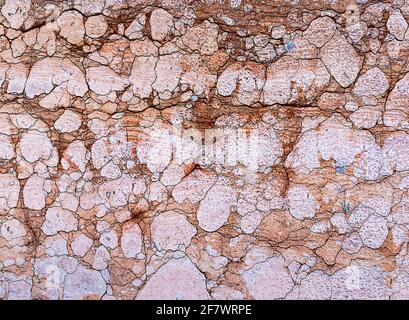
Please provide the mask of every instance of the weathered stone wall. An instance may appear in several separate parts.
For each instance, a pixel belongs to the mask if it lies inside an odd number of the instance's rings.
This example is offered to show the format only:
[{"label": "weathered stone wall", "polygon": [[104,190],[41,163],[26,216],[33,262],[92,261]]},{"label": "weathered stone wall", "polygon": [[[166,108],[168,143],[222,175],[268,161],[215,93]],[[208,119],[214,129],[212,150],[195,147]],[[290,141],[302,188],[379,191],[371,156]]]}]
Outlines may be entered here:
[{"label": "weathered stone wall", "polygon": [[409,1],[333,0],[279,0],[273,1],[229,0],[178,1],[174,0],[109,0],[87,1],[0,0],[0,299],[384,299],[409,298],[408,254],[409,200]]}]

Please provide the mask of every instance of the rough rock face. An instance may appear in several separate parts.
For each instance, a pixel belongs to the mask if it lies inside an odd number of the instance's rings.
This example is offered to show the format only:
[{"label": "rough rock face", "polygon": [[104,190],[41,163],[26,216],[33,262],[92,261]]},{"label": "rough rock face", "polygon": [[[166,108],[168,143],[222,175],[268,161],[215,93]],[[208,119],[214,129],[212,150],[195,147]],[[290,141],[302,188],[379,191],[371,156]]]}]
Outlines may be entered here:
[{"label": "rough rock face", "polygon": [[408,297],[409,251],[409,1],[310,1],[306,0],[164,1],[155,0],[83,1],[0,0],[0,299],[404,299]]}]

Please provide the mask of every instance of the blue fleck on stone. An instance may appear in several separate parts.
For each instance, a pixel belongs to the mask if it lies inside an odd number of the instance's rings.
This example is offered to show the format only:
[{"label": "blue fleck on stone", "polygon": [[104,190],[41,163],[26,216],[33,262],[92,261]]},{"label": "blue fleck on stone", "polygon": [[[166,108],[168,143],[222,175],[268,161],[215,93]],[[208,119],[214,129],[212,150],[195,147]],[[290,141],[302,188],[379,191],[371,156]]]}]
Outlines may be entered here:
[{"label": "blue fleck on stone", "polygon": [[284,49],[287,53],[288,52],[295,48],[296,46],[294,42],[293,41],[289,41],[288,43],[284,45]]},{"label": "blue fleck on stone", "polygon": [[342,208],[344,213],[347,214],[350,210],[350,206],[348,202],[344,201],[342,204]]},{"label": "blue fleck on stone", "polygon": [[191,98],[192,103],[193,102],[196,102],[198,99],[199,98],[195,95],[194,94]]},{"label": "blue fleck on stone", "polygon": [[337,173],[341,173],[341,174],[345,173],[345,165],[337,164],[335,167]]}]

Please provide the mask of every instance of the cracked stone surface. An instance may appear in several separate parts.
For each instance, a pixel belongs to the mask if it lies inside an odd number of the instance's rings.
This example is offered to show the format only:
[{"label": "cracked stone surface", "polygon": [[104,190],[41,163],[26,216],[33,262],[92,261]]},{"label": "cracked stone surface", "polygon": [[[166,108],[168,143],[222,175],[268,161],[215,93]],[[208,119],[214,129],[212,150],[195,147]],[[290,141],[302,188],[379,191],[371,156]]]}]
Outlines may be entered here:
[{"label": "cracked stone surface", "polygon": [[0,299],[408,299],[409,288],[409,1],[325,0],[281,0],[264,2],[252,0],[216,1],[103,0],[91,1],[0,0]]}]

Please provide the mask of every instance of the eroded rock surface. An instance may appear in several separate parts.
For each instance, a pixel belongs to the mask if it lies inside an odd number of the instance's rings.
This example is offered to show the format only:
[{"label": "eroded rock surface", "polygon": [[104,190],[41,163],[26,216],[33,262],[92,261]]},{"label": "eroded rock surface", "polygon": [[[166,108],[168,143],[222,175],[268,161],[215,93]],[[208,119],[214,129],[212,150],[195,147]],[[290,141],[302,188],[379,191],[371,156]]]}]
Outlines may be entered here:
[{"label": "eroded rock surface", "polygon": [[408,299],[409,187],[409,1],[323,1],[169,1],[149,0],[107,1],[80,1],[0,0],[0,299]]}]

